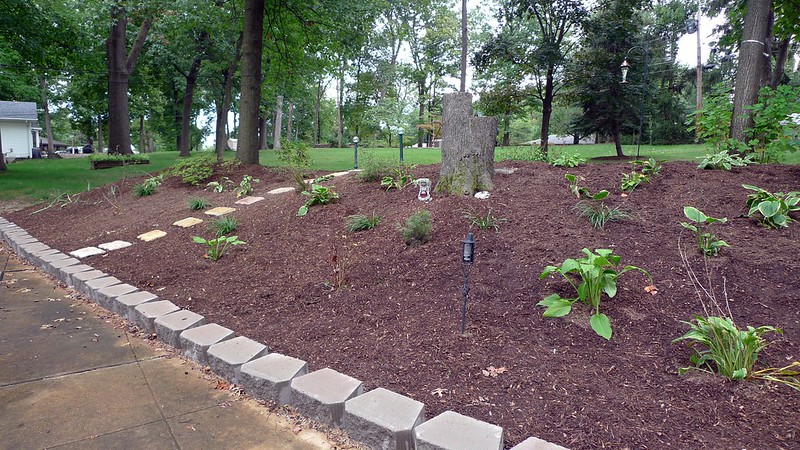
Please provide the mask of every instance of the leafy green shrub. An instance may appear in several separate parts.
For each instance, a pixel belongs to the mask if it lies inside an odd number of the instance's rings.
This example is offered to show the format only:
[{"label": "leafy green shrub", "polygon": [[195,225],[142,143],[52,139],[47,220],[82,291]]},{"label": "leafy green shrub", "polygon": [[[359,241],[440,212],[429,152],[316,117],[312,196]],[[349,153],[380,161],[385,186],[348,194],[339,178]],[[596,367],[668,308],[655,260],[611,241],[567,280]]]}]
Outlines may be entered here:
[{"label": "leafy green shrub", "polygon": [[432,219],[430,212],[426,210],[422,210],[411,215],[406,221],[405,225],[397,224],[398,231],[400,232],[406,244],[410,246],[414,246],[423,244],[427,242],[431,239]]},{"label": "leafy green shrub", "polygon": [[504,160],[512,160],[537,162],[548,162],[547,156],[542,152],[540,147],[536,146],[531,146],[527,147],[517,147],[505,152],[504,156]]},{"label": "leafy green shrub", "polygon": [[698,166],[699,169],[710,169],[730,171],[734,167],[742,167],[753,163],[753,155],[746,155],[744,158],[736,154],[729,154],[727,149],[713,154],[706,154]]},{"label": "leafy green shrub", "polygon": [[[587,256],[576,259],[567,259],[559,266],[547,266],[538,278],[543,279],[553,273],[558,273],[571,284],[578,294],[576,298],[562,298],[557,294],[552,294],[536,304],[547,308],[544,313],[544,317],[562,317],[570,313],[575,302],[580,301],[594,308],[595,312],[590,318],[590,326],[599,335],[608,340],[612,338],[612,330],[609,319],[606,315],[599,312],[602,294],[605,293],[609,298],[613,298],[617,292],[617,280],[619,276],[630,270],[637,270],[645,274],[652,283],[652,278],[648,272],[638,267],[630,265],[619,268],[621,257],[614,254],[609,249],[597,249],[593,252],[583,247],[582,252]],[[577,286],[569,274],[576,274],[582,280]]]},{"label": "leafy green shrub", "polygon": [[573,168],[585,163],[588,161],[577,153],[564,153],[554,157],[550,158],[549,161],[550,164],[557,167],[562,167]]},{"label": "leafy green shrub", "polygon": [[305,216],[308,212],[309,207],[315,205],[323,205],[331,203],[335,201],[339,198],[338,194],[332,190],[332,187],[328,187],[316,184],[312,184],[312,188],[311,191],[305,191],[301,193],[308,197],[304,205],[303,205],[298,209],[297,216]]},{"label": "leafy green shrub", "polygon": [[210,205],[208,201],[204,198],[200,197],[190,197],[187,202],[188,208],[193,211],[202,210],[206,208]]},{"label": "leafy green shrub", "polygon": [[[769,332],[782,334],[782,330],[771,326],[762,326],[755,328],[749,325],[746,330],[740,330],[730,317],[718,317],[714,316],[704,317],[694,314],[694,320],[690,322],[682,322],[691,327],[689,331],[671,342],[688,341],[694,352],[690,359],[695,368],[719,374],[734,380],[741,380],[753,374],[753,368],[758,358],[758,353],[767,346],[767,342],[762,336]],[[684,373],[691,368],[682,368],[679,373]]]},{"label": "leafy green shrub", "polygon": [[237,236],[219,236],[211,240],[207,240],[198,236],[194,236],[193,239],[194,243],[202,244],[207,246],[207,252],[205,256],[210,259],[215,261],[221,258],[230,246],[246,244],[246,242],[239,240]]},{"label": "leafy green shrub", "polygon": [[384,177],[392,175],[392,169],[396,165],[389,159],[384,157],[380,157],[371,152],[365,152],[360,165],[361,170],[357,175],[358,179],[363,182],[380,182]]},{"label": "leafy green shrub", "polygon": [[609,208],[603,200],[607,198],[610,193],[606,190],[602,190],[593,195],[585,188],[580,188],[577,195],[584,195],[589,199],[578,202],[575,207],[579,215],[588,219],[593,228],[599,229],[603,229],[607,223],[628,219],[630,215],[620,207]]},{"label": "leafy green shrub", "polygon": [[140,183],[142,184],[135,185],[133,189],[134,195],[138,197],[149,196],[155,193],[157,189],[157,187],[161,185],[163,178],[162,174],[158,176],[151,177]]},{"label": "leafy green shrub", "polygon": [[235,217],[226,215],[219,218],[211,222],[208,228],[215,233],[215,236],[226,236],[230,234],[237,229],[240,224],[240,220]]},{"label": "leafy green shrub", "polygon": [[287,166],[297,168],[309,168],[312,162],[309,152],[310,148],[307,144],[302,142],[289,140],[285,139],[281,139],[281,148],[277,153],[278,160]]},{"label": "leafy green shrub", "polygon": [[662,165],[663,161],[658,161],[653,158],[649,158],[648,160],[640,160],[632,161],[631,163],[633,166],[634,170],[639,170],[640,172],[648,177],[651,177],[659,175],[662,169]]},{"label": "leafy green shrub", "polygon": [[244,175],[244,176],[239,186],[236,190],[236,197],[239,198],[247,196],[251,194],[254,190],[253,184],[260,182],[260,179],[256,179],[249,175]]},{"label": "leafy green shrub", "polygon": [[215,155],[211,153],[205,153],[195,156],[191,156],[180,161],[169,170],[169,175],[181,178],[182,182],[191,185],[197,186],[213,175],[214,167],[216,160]]},{"label": "leafy green shrub", "polygon": [[94,153],[89,156],[88,160],[93,162],[108,161],[126,161],[124,162],[133,161],[139,162],[142,161],[150,161],[149,156],[142,154],[120,154],[98,153]]},{"label": "leafy green shrub", "polygon": [[632,171],[632,172],[623,174],[620,185],[620,189],[624,192],[629,192],[636,188],[640,184],[649,182],[649,177],[641,172]]},{"label": "leafy green shrub", "polygon": [[751,217],[757,213],[762,217],[758,220],[763,226],[776,229],[784,227],[788,227],[789,222],[794,221],[789,216],[789,212],[800,211],[800,191],[794,191],[786,193],[779,192],[771,193],[761,188],[755,186],[743,184],[742,187],[755,192],[748,195],[747,206],[750,208],[746,216]]},{"label": "leafy green shrub", "polygon": [[780,85],[776,89],[766,86],[760,90],[757,103],[748,108],[752,110],[752,116],[754,123],[752,129],[748,130],[756,141],[755,151],[759,156],[759,161],[764,162],[776,161],[780,155],[789,152],[794,152],[800,149],[800,140],[798,140],[798,124],[788,119],[800,110],[800,86]]},{"label": "leafy green shrub", "polygon": [[407,186],[414,183],[415,179],[413,174],[411,172],[415,166],[408,166],[401,163],[390,168],[391,175],[388,175],[381,178],[381,186],[386,188],[387,191],[394,189],[401,190]]},{"label": "leafy green shrub", "polygon": [[375,228],[380,222],[382,218],[373,211],[371,215],[359,214],[351,215],[347,217],[346,228],[349,232],[356,232],[369,230]]},{"label": "leafy green shrub", "polygon": [[694,223],[680,222],[683,227],[690,230],[694,233],[696,246],[706,256],[717,256],[719,251],[723,247],[731,247],[712,233],[712,225],[716,223],[723,223],[727,222],[727,218],[720,219],[707,216],[698,209],[690,206],[684,206],[684,215]]},{"label": "leafy green shrub", "polygon": [[464,218],[468,219],[471,227],[476,227],[481,230],[485,230],[491,228],[498,232],[501,224],[507,220],[507,219],[494,216],[490,207],[483,215],[477,213],[473,210],[467,211],[463,214]]}]

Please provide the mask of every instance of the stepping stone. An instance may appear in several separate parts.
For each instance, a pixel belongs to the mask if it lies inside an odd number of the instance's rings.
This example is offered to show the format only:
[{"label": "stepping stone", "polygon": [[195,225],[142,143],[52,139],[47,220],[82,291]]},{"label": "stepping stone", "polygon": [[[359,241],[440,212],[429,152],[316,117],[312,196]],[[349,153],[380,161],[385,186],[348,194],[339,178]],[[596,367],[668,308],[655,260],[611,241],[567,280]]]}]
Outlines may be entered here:
[{"label": "stepping stone", "polygon": [[98,247],[104,250],[109,251],[117,250],[122,249],[133,245],[129,242],[120,240],[116,240],[111,242],[100,244]]},{"label": "stepping stone", "polygon": [[307,373],[307,363],[299,359],[276,353],[272,353],[241,365],[241,383],[247,393],[254,397],[264,400],[269,400],[284,404],[288,404],[291,400],[291,380]]},{"label": "stepping stone", "polygon": [[204,366],[208,365],[208,361],[207,352],[210,346],[229,339],[234,336],[234,332],[229,329],[215,323],[210,323],[186,330],[181,333],[179,337],[182,354]]},{"label": "stepping stone", "polygon": [[217,207],[209,210],[204,213],[207,215],[218,217],[235,211],[236,209],[235,208],[225,207]]},{"label": "stepping stone", "polygon": [[71,255],[76,258],[82,259],[87,257],[92,256],[98,255],[106,253],[106,251],[97,247],[90,246],[83,248],[70,252],[70,256]]},{"label": "stepping stone", "polygon": [[278,194],[295,191],[295,187],[281,187],[283,188],[278,188],[268,191],[268,194]]},{"label": "stepping stone", "polygon": [[149,242],[166,236],[166,232],[159,230],[153,230],[146,233],[140,234],[137,238],[145,242]]},{"label": "stepping stone", "polygon": [[529,437],[529,438],[517,445],[510,450],[567,450],[566,448],[546,441],[535,437]]},{"label": "stepping stone", "polygon": [[269,352],[266,346],[243,336],[239,336],[210,346],[207,352],[209,364],[214,372],[234,384],[239,384],[240,378],[240,369],[241,365],[259,357],[266,355]]},{"label": "stepping stone", "polygon": [[486,450],[490,449],[503,450],[503,428],[466,416],[451,411],[447,411],[422,424],[415,428],[418,450]]},{"label": "stepping stone", "polygon": [[155,332],[154,322],[156,318],[179,310],[179,308],[170,301],[163,300],[159,301],[154,301],[140,304],[134,308],[135,313],[134,322],[146,333],[151,334]]},{"label": "stepping stone", "polygon": [[135,322],[136,314],[135,308],[141,304],[157,301],[159,299],[156,295],[146,291],[138,291],[122,295],[118,297],[110,303],[110,309],[124,318],[129,321]]},{"label": "stepping stone", "polygon": [[173,223],[174,226],[178,226],[184,228],[188,228],[195,225],[199,224],[203,222],[203,220],[197,218],[190,217],[177,221]]},{"label": "stepping stone", "polygon": [[252,196],[248,196],[236,201],[235,204],[250,205],[260,201],[264,200],[264,197]]},{"label": "stepping stone", "polygon": [[291,383],[292,392],[291,405],[310,418],[330,425],[339,426],[343,416],[345,408],[344,404],[348,400],[359,395],[363,392],[363,383],[358,380],[329,368],[325,368],[296,378]]},{"label": "stepping stone", "polygon": [[191,311],[185,310],[181,310],[176,312],[161,316],[155,319],[154,323],[155,331],[159,340],[177,349],[181,349],[180,334],[184,331],[202,325],[206,322],[204,317]]},{"label": "stepping stone", "polygon": [[415,438],[413,429],[424,421],[424,404],[420,402],[385,389],[379,388],[349,400],[345,404],[345,411],[341,427],[351,437],[355,440],[366,444],[368,448],[401,449],[415,449]]}]

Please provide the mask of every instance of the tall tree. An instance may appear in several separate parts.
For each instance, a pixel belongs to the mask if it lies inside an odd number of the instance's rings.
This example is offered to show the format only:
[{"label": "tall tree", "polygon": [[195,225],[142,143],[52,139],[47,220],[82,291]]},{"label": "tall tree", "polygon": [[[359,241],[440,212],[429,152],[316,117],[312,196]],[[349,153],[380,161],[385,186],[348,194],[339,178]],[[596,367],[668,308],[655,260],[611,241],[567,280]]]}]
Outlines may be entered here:
[{"label": "tall tree", "polygon": [[128,96],[129,80],[153,22],[152,12],[144,9],[139,10],[144,16],[130,50],[127,44],[127,26],[130,19],[128,2],[124,0],[114,0],[110,7],[111,26],[106,44],[107,48],[108,90],[109,153],[131,154],[130,122]]},{"label": "tall tree", "polygon": [[243,40],[241,103],[241,113],[237,149],[237,157],[243,164],[259,164],[259,154],[258,122],[261,99],[261,79],[265,0],[245,0]]},{"label": "tall tree", "polygon": [[466,78],[467,56],[468,37],[467,4],[467,0],[461,0],[461,47],[460,70],[460,83],[459,92],[466,92]]}]

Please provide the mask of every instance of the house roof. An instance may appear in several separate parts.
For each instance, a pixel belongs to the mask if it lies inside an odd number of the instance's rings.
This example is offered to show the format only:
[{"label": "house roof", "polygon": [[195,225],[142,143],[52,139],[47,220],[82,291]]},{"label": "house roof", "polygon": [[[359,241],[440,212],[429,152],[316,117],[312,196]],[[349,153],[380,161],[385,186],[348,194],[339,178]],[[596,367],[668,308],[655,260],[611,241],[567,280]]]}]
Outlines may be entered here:
[{"label": "house roof", "polygon": [[0,120],[23,120],[36,122],[38,118],[36,103],[31,102],[0,101]]}]

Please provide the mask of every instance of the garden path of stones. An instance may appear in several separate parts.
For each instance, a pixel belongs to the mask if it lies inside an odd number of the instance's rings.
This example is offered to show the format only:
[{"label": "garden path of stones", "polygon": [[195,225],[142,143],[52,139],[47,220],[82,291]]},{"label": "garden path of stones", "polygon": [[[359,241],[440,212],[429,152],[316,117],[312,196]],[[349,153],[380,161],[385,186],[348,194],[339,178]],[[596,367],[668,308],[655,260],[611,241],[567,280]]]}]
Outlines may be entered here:
[{"label": "garden path of stones", "polygon": [[[187,358],[212,369],[216,374],[241,387],[254,398],[292,405],[301,413],[316,421],[341,428],[353,438],[375,449],[468,450],[503,449],[503,428],[449,410],[426,421],[423,403],[382,388],[364,392],[362,382],[327,367],[310,372],[306,362],[283,354],[270,353],[267,346],[243,336],[236,336],[234,331],[214,323],[206,323],[204,317],[135,287],[80,261],[85,258],[123,249],[135,244],[124,241],[114,241],[75,250],[65,254],[40,242],[20,227],[0,217],[0,233],[14,251],[55,278],[85,295],[101,306],[121,316],[180,352]],[[564,448],[531,436],[511,450],[559,450]],[[146,243],[166,236],[167,231],[151,230],[138,235],[138,239]],[[202,223],[202,219],[189,217],[175,222],[173,226],[187,228]],[[204,212],[209,216],[222,216],[237,210],[230,207],[217,207]],[[265,198],[250,196],[234,202],[243,207],[255,204]],[[295,191],[290,187],[269,190],[268,196]],[[351,172],[337,172],[333,176],[342,176]]]}]

